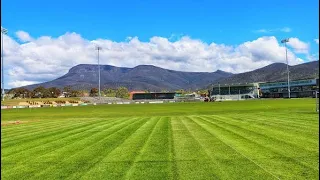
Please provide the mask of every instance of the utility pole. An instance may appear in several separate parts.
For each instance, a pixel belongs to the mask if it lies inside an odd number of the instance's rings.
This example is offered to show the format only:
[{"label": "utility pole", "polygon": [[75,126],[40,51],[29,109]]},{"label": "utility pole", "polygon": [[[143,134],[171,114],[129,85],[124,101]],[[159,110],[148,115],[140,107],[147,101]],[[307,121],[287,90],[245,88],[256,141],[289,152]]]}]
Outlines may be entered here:
[{"label": "utility pole", "polygon": [[291,98],[290,95],[290,81],[289,72],[289,68],[287,54],[287,48],[286,43],[289,42],[289,38],[282,40],[281,43],[284,43],[285,47],[285,52],[287,67],[287,76],[288,90],[288,94],[289,100]]},{"label": "utility pole", "polygon": [[2,79],[1,77],[2,87],[2,101],[4,101],[4,95],[5,97],[4,88],[4,53],[3,49],[4,45],[3,40],[3,34],[7,34],[8,32],[8,30],[2,27],[1,28],[1,38],[2,42],[1,47],[1,67],[2,67],[1,71],[1,75]]},{"label": "utility pole", "polygon": [[98,52],[98,57],[97,55],[98,59],[98,82],[99,86],[98,84],[99,88],[99,99],[101,99],[101,95],[100,80],[100,67],[99,56],[99,52],[102,48],[99,46],[97,46],[96,49]]},{"label": "utility pole", "polygon": [[220,85],[219,83],[219,99],[221,99],[221,98]]}]

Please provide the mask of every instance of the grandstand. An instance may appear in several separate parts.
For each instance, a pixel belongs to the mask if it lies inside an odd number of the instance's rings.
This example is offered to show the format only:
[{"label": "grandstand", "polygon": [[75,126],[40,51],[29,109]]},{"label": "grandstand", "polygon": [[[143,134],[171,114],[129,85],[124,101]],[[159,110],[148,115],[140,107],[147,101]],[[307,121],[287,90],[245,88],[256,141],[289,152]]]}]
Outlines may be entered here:
[{"label": "grandstand", "polygon": [[[316,85],[316,79],[302,79],[304,80],[300,80],[290,81],[290,95],[292,98],[311,97],[315,97]],[[261,88],[262,96],[264,98],[287,98],[288,96],[288,83],[286,82],[267,82],[263,83],[259,83],[259,87]]]},{"label": "grandstand", "polygon": [[211,99],[214,98],[219,101],[220,100],[237,100],[254,98],[258,98],[259,96],[259,84],[257,83],[250,83],[242,84],[238,83],[240,84],[223,84],[225,85],[218,84],[214,84],[212,87],[211,91],[209,91],[210,97]]},{"label": "grandstand", "polygon": [[144,100],[161,99],[174,99],[174,98],[176,94],[175,92],[149,92],[151,93],[143,92],[131,92],[130,95],[130,99],[133,100]]},{"label": "grandstand", "polygon": [[[215,98],[217,100],[237,100],[257,98],[284,98],[288,97],[288,82],[260,82],[258,83],[234,84],[223,84],[225,85],[218,84],[214,84],[209,92],[211,98]],[[311,97],[315,97],[318,90],[317,85],[318,79],[304,79],[298,80],[290,81],[290,96],[293,98]]]}]

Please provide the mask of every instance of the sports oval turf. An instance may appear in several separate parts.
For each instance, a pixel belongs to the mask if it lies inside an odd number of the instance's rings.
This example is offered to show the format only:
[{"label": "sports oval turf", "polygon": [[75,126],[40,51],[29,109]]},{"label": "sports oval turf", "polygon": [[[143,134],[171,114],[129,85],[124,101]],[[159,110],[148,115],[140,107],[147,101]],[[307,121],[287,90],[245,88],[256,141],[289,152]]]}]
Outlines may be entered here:
[{"label": "sports oval turf", "polygon": [[19,109],[1,110],[1,171],[2,179],[171,179],[319,179],[319,117],[315,110],[315,99],[279,99],[277,100],[262,100],[208,103],[180,103],[158,104],[114,105],[28,109]]}]

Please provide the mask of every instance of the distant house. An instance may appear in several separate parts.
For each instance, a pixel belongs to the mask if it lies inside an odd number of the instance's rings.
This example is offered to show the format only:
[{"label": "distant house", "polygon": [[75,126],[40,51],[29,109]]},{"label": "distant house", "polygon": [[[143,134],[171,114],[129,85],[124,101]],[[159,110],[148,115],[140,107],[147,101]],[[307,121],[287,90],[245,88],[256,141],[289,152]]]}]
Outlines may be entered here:
[{"label": "distant house", "polygon": [[63,92],[60,94],[61,95],[57,97],[61,98],[65,98],[67,93],[68,92]]}]

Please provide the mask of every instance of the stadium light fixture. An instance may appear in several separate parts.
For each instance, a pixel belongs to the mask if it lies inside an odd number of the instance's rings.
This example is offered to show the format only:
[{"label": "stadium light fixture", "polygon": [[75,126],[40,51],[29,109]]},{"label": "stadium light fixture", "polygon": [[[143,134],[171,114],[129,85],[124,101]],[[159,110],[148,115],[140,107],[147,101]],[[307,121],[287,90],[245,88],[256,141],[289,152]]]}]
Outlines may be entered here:
[{"label": "stadium light fixture", "polygon": [[98,61],[98,77],[99,91],[99,99],[101,99],[100,84],[100,67],[99,56],[99,52],[102,48],[99,46],[97,46],[96,49],[98,52],[98,57],[97,55]]},{"label": "stadium light fixture", "polygon": [[280,42],[283,43],[284,43],[285,47],[286,62],[287,64],[287,79],[288,83],[287,81],[288,85],[288,98],[290,99],[291,98],[290,95],[290,83],[289,68],[287,54],[287,48],[286,43],[289,42],[289,38],[285,38],[287,39],[284,39]]},{"label": "stadium light fixture", "polygon": [[2,67],[1,71],[1,75],[2,89],[2,101],[4,101],[4,94],[5,96],[4,89],[4,77],[3,72],[4,74],[4,68],[3,70],[4,66],[4,63],[3,65],[4,60],[2,59],[4,59],[3,50],[4,43],[3,42],[3,34],[7,34],[8,32],[9,31],[1,26],[1,38],[2,42],[1,51],[1,67]]}]

